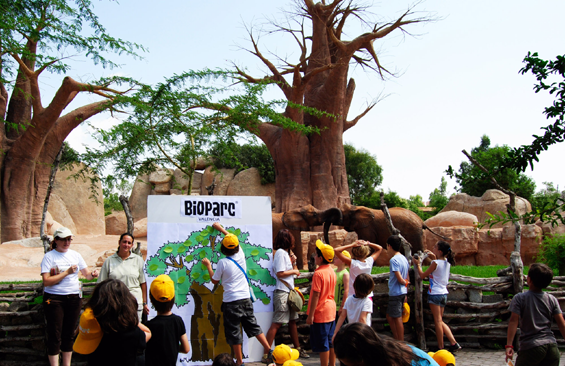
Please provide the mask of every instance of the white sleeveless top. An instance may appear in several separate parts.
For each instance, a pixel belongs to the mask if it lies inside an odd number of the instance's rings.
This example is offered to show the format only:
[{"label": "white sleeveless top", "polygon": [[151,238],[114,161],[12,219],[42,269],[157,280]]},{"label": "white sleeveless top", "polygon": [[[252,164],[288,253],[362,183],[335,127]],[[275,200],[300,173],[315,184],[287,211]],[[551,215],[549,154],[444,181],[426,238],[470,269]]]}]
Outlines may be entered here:
[{"label": "white sleeveless top", "polygon": [[446,287],[448,283],[450,272],[450,263],[446,260],[433,260],[437,265],[436,270],[433,271],[429,276],[430,283],[429,287],[428,294],[433,295],[441,295],[448,294],[448,291]]}]

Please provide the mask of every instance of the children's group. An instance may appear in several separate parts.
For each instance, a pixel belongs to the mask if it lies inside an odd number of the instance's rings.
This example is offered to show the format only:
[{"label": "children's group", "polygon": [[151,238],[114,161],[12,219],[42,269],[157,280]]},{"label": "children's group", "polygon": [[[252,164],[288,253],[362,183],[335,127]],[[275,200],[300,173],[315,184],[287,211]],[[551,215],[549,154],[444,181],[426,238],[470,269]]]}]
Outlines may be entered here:
[{"label": "children's group", "polygon": [[[336,248],[317,240],[314,255],[316,268],[311,281],[306,322],[310,327],[309,341],[312,352],[319,353],[320,366],[336,366],[336,360],[347,366],[411,365],[456,366],[454,353],[461,349],[443,318],[448,292],[447,288],[451,265],[455,264],[454,255],[448,242],[440,241],[430,250],[424,252],[432,261],[425,272],[421,267],[424,258],[413,258],[411,262],[422,278],[429,278],[428,302],[433,315],[438,347],[437,352],[427,353],[404,341],[404,323],[408,321],[407,288],[409,284],[409,262],[401,253],[402,237],[393,234],[386,243],[390,266],[389,297],[386,317],[392,333],[392,338],[378,333],[372,328],[373,296],[374,282],[370,271],[383,250],[381,245],[361,240]],[[110,278],[99,281],[80,318],[78,336],[71,347],[78,353],[88,354],[88,365],[176,365],[179,353],[189,353],[190,345],[183,320],[172,312],[175,296],[174,282],[166,275],[160,275],[151,282],[149,298],[158,315],[144,324],[139,321],[137,300],[122,281]],[[201,259],[214,285],[221,283],[224,289],[222,306],[225,340],[231,346],[232,354],[223,353],[214,358],[213,366],[243,366],[243,329],[249,338],[255,337],[263,348],[262,362],[274,366],[302,366],[298,359],[311,357],[300,345],[297,327],[299,312],[289,300],[295,287],[294,280],[300,273],[296,266],[296,257],[293,253],[294,238],[286,228],[277,233],[273,245],[273,271],[276,281],[273,297],[273,319],[265,335],[255,317],[245,256],[235,235],[227,232],[218,222],[212,226],[224,235],[219,248],[224,256],[214,269],[209,259]],[[521,330],[516,365],[559,365],[559,351],[551,327],[552,320],[556,321],[561,332],[565,337],[565,324],[558,301],[544,290],[552,281],[553,273],[545,264],[532,264],[527,279],[529,291],[515,295],[511,303],[505,361],[512,361],[514,354],[514,338],[519,324]],[[63,365],[70,365],[70,337],[65,330],[73,327],[53,322],[48,338],[51,365],[56,365],[59,349],[63,351]],[[81,257],[60,275],[45,273],[48,284],[55,286],[80,270],[87,273]],[[283,324],[287,324],[293,347],[281,344],[272,349],[275,336]],[[69,230],[66,239],[61,239],[59,254],[75,255],[68,247],[72,238]],[[49,304],[58,304],[60,297],[49,297]],[[52,318],[63,318],[65,304],[59,306],[62,313]],[[444,335],[450,343],[444,345]]]}]

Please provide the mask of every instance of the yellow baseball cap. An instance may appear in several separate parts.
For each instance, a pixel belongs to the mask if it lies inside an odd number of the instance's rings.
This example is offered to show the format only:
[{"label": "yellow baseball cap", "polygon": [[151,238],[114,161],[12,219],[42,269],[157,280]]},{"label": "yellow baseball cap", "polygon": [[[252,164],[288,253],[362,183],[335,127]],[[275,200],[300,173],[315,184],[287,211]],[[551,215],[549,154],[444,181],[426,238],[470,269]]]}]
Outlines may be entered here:
[{"label": "yellow baseball cap", "polygon": [[438,351],[434,353],[435,352],[429,352],[428,355],[434,359],[440,366],[446,366],[450,364],[454,365],[455,366],[456,362],[455,358],[452,353],[444,349],[442,349]]},{"label": "yellow baseball cap", "polygon": [[288,346],[289,345],[281,344],[276,346],[272,353],[273,361],[278,364],[283,364],[290,360],[294,360],[298,359],[299,355],[299,351],[297,349],[293,349]]},{"label": "yellow baseball cap", "polygon": [[287,360],[289,361],[284,362],[283,366],[303,366],[303,364],[297,361],[291,360]]},{"label": "yellow baseball cap", "polygon": [[342,253],[345,257],[347,257],[351,259],[351,255],[347,250],[343,250]]},{"label": "yellow baseball cap", "polygon": [[167,302],[173,299],[175,295],[175,290],[174,283],[168,275],[162,274],[155,278],[151,283],[150,292],[154,299],[160,302]]},{"label": "yellow baseball cap", "polygon": [[228,249],[233,249],[235,248],[239,245],[239,241],[236,235],[229,233],[224,237],[224,238],[222,241],[222,245]]},{"label": "yellow baseball cap", "polygon": [[408,304],[409,303],[404,303],[403,307],[402,318],[403,323],[407,323],[410,317],[410,308]]},{"label": "yellow baseball cap", "polygon": [[103,336],[103,333],[98,322],[95,317],[91,308],[87,307],[81,315],[79,325],[79,333],[73,346],[74,351],[81,354],[90,354],[96,350]]},{"label": "yellow baseball cap", "polygon": [[329,245],[325,244],[320,240],[316,240],[316,247],[321,251],[323,256],[328,262],[332,263],[334,258],[335,253],[333,247]]}]

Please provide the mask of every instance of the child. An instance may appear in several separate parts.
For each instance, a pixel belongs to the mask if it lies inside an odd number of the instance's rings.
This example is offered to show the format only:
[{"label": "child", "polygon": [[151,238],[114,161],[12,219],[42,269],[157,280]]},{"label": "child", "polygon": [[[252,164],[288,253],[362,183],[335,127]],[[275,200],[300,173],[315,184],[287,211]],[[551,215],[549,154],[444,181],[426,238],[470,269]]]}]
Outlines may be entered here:
[{"label": "child", "polygon": [[368,298],[368,294],[371,293],[374,287],[374,282],[371,276],[367,274],[361,274],[355,279],[354,286],[355,294],[351,295],[346,299],[343,310],[337,323],[334,335],[339,331],[346,317],[348,317],[350,323],[358,322],[367,324],[368,326],[372,325],[371,315],[373,311],[373,302]]},{"label": "child", "polygon": [[313,352],[319,353],[321,366],[335,366],[335,358],[332,341],[335,325],[336,305],[334,299],[334,294],[336,282],[336,276],[330,265],[333,261],[334,257],[334,249],[329,245],[323,243],[319,240],[316,241],[315,263],[318,267],[313,274],[312,281],[310,298],[307,311],[308,315],[306,323],[310,325],[310,341]]},{"label": "child", "polygon": [[433,315],[439,349],[444,349],[443,335],[446,335],[451,345],[446,349],[454,353],[462,348],[456,341],[450,329],[442,319],[446,304],[448,291],[447,286],[449,279],[451,265],[455,265],[455,261],[449,244],[443,241],[438,241],[434,247],[432,252],[428,250],[425,251],[433,261],[427,270],[423,272],[418,259],[413,258],[413,263],[415,268],[419,273],[421,279],[429,277],[428,301]]},{"label": "child", "polygon": [[227,353],[221,353],[214,358],[212,366],[236,366],[231,355]]},{"label": "child", "polygon": [[[354,293],[353,284],[357,276],[362,273],[371,274],[371,270],[375,262],[381,253],[383,248],[379,245],[362,240],[357,240],[355,243],[340,247],[335,249],[336,255],[339,259],[349,266],[350,270],[349,288],[347,293],[352,294]],[[351,252],[353,259],[346,257],[341,251],[351,248]],[[372,300],[373,293],[371,292],[368,297]],[[369,256],[371,248],[374,252]]]},{"label": "child", "polygon": [[387,321],[389,322],[394,338],[400,341],[404,341],[404,328],[402,320],[402,315],[403,303],[406,301],[407,287],[409,283],[408,278],[409,263],[405,257],[400,253],[401,243],[401,238],[397,235],[392,235],[387,240],[388,247],[387,251],[390,257],[390,272],[388,285],[389,287],[389,300],[387,312]]},{"label": "child", "polygon": [[363,323],[351,323],[342,327],[335,337],[335,355],[340,361],[342,365],[349,365],[376,366],[386,365],[403,366],[440,366],[427,354],[418,348],[386,336],[380,336],[370,327]]},{"label": "child", "polygon": [[519,322],[521,331],[520,340],[520,348],[516,362],[516,366],[531,366],[539,365],[550,366],[559,366],[560,356],[555,337],[551,329],[552,319],[555,319],[561,333],[565,338],[565,323],[559,303],[555,297],[549,293],[541,291],[549,286],[553,278],[553,272],[546,264],[534,263],[530,267],[527,279],[529,291],[515,295],[512,300],[509,309],[512,313],[508,326],[506,352],[506,361],[511,360],[514,353],[512,344]]},{"label": "child", "polygon": [[444,349],[442,349],[438,351],[434,353],[435,352],[428,352],[428,355],[434,359],[439,365],[440,366],[456,366],[456,362],[455,358],[452,353]]},{"label": "child", "polygon": [[[270,348],[267,342],[266,338],[256,320],[254,313],[253,305],[250,298],[250,288],[245,273],[247,270],[244,251],[240,249],[238,238],[233,234],[228,233],[217,221],[211,226],[225,235],[221,243],[221,251],[226,257],[219,260],[215,273],[208,258],[203,258],[202,263],[206,266],[212,282],[215,285],[221,281],[224,288],[223,301],[221,308],[223,314],[225,335],[227,343],[231,345],[236,359],[236,365],[240,366],[243,362],[242,346],[243,340],[242,334],[240,328],[241,325],[249,338],[256,337],[265,350]],[[267,353],[267,357],[271,356]]]},{"label": "child", "polygon": [[[334,259],[334,263],[337,267],[335,271],[336,275],[336,285],[334,297],[338,311],[337,310],[336,318],[339,318],[343,308],[343,304],[344,304],[349,295],[349,272],[345,263],[337,256]],[[347,250],[344,250],[340,253],[351,260],[351,256]]]},{"label": "child", "polygon": [[284,344],[279,344],[281,345],[276,346],[272,353],[272,358],[274,363],[272,363],[268,366],[282,366],[288,361],[294,361],[300,357],[299,350],[290,348],[289,346]]},{"label": "child", "polygon": [[[273,295],[273,314],[272,323],[266,335],[267,342],[270,346],[275,338],[277,332],[283,324],[288,324],[288,329],[291,340],[295,347],[300,353],[300,357],[309,358],[309,356],[300,346],[296,322],[298,318],[298,313],[288,305],[288,301],[290,289],[294,287],[294,276],[301,275],[296,265],[296,257],[291,251],[294,247],[294,238],[288,229],[281,229],[277,234],[273,243],[273,249],[276,250],[273,261],[273,270],[276,275],[276,286]],[[262,360],[263,363],[269,363],[273,361],[268,358],[269,348],[264,350],[266,356]]]},{"label": "child", "polygon": [[150,291],[150,299],[151,303],[157,312],[157,316],[147,323],[147,327],[151,330],[152,338],[150,342],[148,342],[146,350],[146,366],[154,366],[161,365],[176,366],[179,352],[187,354],[190,350],[190,345],[187,337],[184,323],[181,317],[173,314],[171,310],[175,301],[175,290],[174,283],[169,276],[163,274],[154,279],[151,284]]},{"label": "child", "polygon": [[[88,353],[88,366],[102,365],[109,366],[133,366],[144,360],[143,353],[151,336],[150,330],[139,322],[137,312],[137,301],[123,282],[115,279],[108,279],[97,284],[91,296],[81,317],[80,323],[82,327],[79,336],[75,342],[74,348],[76,352]],[[98,328],[94,325],[98,322]]]}]

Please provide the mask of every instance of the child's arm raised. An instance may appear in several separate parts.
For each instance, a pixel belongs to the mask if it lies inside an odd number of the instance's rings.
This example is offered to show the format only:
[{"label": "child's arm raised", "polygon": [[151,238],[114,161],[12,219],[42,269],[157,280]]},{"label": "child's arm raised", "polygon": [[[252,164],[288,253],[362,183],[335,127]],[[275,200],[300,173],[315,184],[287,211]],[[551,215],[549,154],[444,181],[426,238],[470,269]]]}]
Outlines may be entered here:
[{"label": "child's arm raised", "polygon": [[190,343],[187,337],[186,333],[182,335],[180,339],[180,345],[179,352],[182,353],[187,354],[190,350]]},{"label": "child's arm raised", "polygon": [[221,232],[222,234],[227,235],[229,234],[223,227],[219,222],[214,222],[216,223],[213,223],[212,227],[217,230]]},{"label": "child's arm raised", "polygon": [[371,258],[372,257],[374,262],[375,262],[382,252],[383,248],[380,245],[366,241],[366,245],[367,245],[375,251],[371,254]]},{"label": "child's arm raised", "polygon": [[348,266],[352,265],[351,264],[351,258],[347,257],[341,253],[343,252],[343,251],[351,248],[356,246],[360,246],[364,245],[363,241],[359,240],[358,240],[354,243],[346,245],[335,248],[334,247],[334,252],[337,257],[345,264]]},{"label": "child's arm raised", "polygon": [[204,258],[203,260],[202,258],[202,263],[206,266],[210,277],[211,282],[215,285],[219,283],[220,281],[213,280],[214,272],[212,268],[211,263],[208,258]]},{"label": "child's arm raised", "polygon": [[419,274],[421,279],[423,279],[427,277],[436,270],[437,266],[437,262],[432,262],[428,269],[424,272],[423,272],[420,264],[420,260],[413,257],[412,256],[412,261],[415,269],[417,270]]}]

